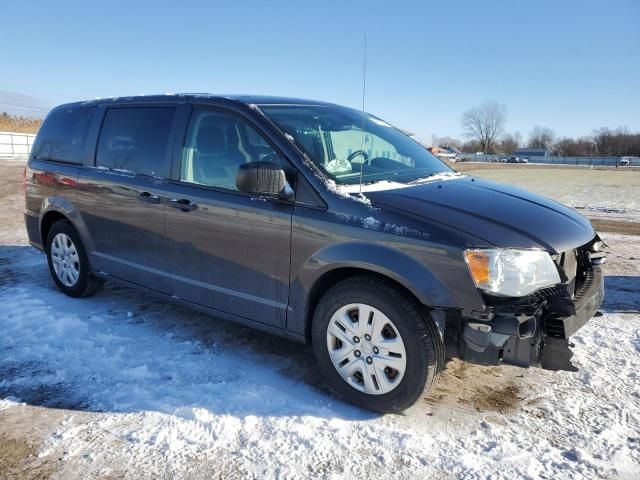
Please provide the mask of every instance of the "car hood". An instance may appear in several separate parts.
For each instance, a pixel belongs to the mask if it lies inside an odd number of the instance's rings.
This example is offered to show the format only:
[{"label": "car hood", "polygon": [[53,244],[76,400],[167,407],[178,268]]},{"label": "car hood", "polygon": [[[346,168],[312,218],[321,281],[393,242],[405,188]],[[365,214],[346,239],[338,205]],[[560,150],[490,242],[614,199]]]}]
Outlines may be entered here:
[{"label": "car hood", "polygon": [[596,235],[589,220],[570,208],[544,197],[513,186],[466,176],[453,180],[435,181],[409,187],[366,193],[374,205],[381,208],[388,207],[408,214],[444,224],[479,238],[497,247],[526,248],[541,248],[551,252],[559,253],[586,244]]}]

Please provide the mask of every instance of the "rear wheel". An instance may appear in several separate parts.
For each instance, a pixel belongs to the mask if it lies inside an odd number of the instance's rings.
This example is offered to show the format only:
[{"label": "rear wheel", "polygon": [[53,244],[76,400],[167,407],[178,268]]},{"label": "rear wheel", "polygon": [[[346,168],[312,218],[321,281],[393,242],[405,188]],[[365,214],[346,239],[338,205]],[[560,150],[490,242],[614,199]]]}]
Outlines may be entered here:
[{"label": "rear wheel", "polygon": [[312,332],[314,352],[330,384],[342,398],[361,407],[383,413],[398,412],[412,405],[426,389],[430,388],[437,378],[444,361],[444,348],[436,326],[418,302],[406,292],[386,280],[370,276],[357,276],[338,283],[323,295],[315,311]]},{"label": "rear wheel", "polygon": [[73,297],[82,297],[92,295],[103,285],[103,280],[94,275],[91,271],[87,255],[81,240],[74,227],[66,220],[58,220],[51,228],[47,236],[46,250],[49,269],[55,283],[62,292]]}]

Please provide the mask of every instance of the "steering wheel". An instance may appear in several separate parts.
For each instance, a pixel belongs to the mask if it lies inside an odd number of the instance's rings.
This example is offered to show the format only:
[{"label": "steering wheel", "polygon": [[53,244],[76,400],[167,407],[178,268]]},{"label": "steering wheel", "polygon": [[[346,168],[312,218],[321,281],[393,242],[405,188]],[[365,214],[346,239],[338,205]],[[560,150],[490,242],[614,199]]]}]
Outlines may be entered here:
[{"label": "steering wheel", "polygon": [[368,154],[364,151],[360,149],[351,153],[347,158],[348,162],[352,162],[353,159],[359,155],[363,155],[364,162],[368,162]]},{"label": "steering wheel", "polygon": [[260,161],[273,163],[279,166],[280,162],[277,156],[278,155],[272,154],[274,153],[269,153],[260,159]]}]

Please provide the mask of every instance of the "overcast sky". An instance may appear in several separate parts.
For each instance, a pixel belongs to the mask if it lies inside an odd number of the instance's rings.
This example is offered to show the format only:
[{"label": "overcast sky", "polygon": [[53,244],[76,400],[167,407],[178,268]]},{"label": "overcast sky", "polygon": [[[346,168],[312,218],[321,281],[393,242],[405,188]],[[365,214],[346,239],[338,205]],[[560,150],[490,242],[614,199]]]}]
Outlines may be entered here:
[{"label": "overcast sky", "polygon": [[362,91],[363,31],[368,30],[366,110],[429,140],[432,135],[461,137],[460,117],[465,110],[492,98],[507,105],[508,113],[507,131],[527,134],[534,125],[550,126],[558,135],[584,135],[598,127],[626,125],[630,130],[640,131],[640,0],[436,1],[387,1],[257,2],[163,1],[95,2],[89,1],[4,1],[0,33],[4,64],[0,74],[0,110],[31,115],[44,114],[51,105],[80,99],[146,93],[183,92],[244,93],[274,94],[326,100],[360,108]]}]

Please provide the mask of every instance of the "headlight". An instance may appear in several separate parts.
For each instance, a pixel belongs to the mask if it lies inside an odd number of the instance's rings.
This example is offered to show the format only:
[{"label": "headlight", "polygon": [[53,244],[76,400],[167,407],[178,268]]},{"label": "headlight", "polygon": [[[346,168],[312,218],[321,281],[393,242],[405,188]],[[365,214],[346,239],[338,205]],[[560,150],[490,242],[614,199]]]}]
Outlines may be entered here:
[{"label": "headlight", "polygon": [[547,252],[539,250],[495,249],[464,250],[464,256],[477,288],[487,292],[505,296],[519,297],[528,295],[541,288],[561,283],[557,268],[550,256]]}]

